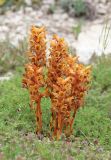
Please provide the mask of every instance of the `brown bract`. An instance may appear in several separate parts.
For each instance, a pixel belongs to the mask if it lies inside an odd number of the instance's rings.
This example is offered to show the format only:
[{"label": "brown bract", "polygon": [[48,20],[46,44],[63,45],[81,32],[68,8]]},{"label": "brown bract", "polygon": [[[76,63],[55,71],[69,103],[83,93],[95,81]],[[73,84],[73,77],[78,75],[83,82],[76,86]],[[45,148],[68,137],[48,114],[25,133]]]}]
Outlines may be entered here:
[{"label": "brown bract", "polygon": [[[90,74],[91,70],[90,66],[87,67],[83,65],[78,63],[78,57],[75,57],[69,54],[68,47],[66,43],[63,38],[60,38],[56,35],[54,35],[50,43],[50,54],[48,59],[48,63],[46,63],[46,32],[44,27],[38,28],[33,26],[31,30],[29,50],[28,53],[29,58],[29,62],[30,63],[25,66],[25,72],[23,80],[23,86],[29,90],[30,96],[31,108],[34,108],[36,112],[37,132],[38,133],[42,131],[42,113],[40,104],[42,96],[50,97],[51,101],[51,114],[50,127],[53,138],[54,137],[57,139],[61,138],[60,137],[62,132],[63,132],[68,136],[72,134],[73,130],[73,125],[75,117],[76,114],[78,109],[83,105],[85,95],[89,88],[89,83],[91,78]],[[45,91],[44,93],[40,93],[39,91],[41,87],[44,87]],[[48,70],[47,71],[44,75],[44,70]],[[35,106],[36,103],[36,108]]]}]

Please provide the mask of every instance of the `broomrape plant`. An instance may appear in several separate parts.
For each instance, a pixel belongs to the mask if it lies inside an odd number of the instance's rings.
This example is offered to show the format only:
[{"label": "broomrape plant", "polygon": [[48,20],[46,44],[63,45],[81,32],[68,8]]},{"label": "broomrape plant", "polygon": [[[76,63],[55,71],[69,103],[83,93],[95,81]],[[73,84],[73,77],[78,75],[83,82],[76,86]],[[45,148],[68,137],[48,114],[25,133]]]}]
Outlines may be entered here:
[{"label": "broomrape plant", "polygon": [[[50,43],[50,55],[46,61],[46,31],[44,27],[38,27],[32,26],[31,30],[28,55],[29,59],[29,63],[25,67],[25,73],[23,76],[23,86],[29,90],[30,98],[30,107],[35,110],[36,122],[36,127],[37,125],[36,132],[38,135],[42,130],[42,112],[40,103],[42,97],[50,97],[51,101],[51,112],[50,129],[53,137],[54,137],[58,140],[63,132],[66,136],[70,136],[73,131],[73,125],[76,113],[79,108],[83,105],[85,94],[89,88],[89,83],[91,79],[91,66],[86,67],[82,64],[78,64],[78,57],[75,57],[69,54],[67,43],[65,42],[63,38],[60,38],[56,35],[54,35]],[[44,88],[44,92],[40,92],[41,88]]]}]

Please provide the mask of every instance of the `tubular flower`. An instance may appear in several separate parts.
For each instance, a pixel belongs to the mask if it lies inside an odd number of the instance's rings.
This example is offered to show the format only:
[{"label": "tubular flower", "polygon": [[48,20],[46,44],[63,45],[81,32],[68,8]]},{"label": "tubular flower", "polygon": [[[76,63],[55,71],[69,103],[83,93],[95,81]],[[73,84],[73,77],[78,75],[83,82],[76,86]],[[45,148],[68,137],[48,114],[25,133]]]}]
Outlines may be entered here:
[{"label": "tubular flower", "polygon": [[[25,65],[25,73],[23,76],[23,86],[29,90],[30,98],[30,107],[35,110],[36,122],[37,127],[36,132],[39,133],[42,131],[42,121],[41,98],[44,96],[50,98],[51,102],[51,114],[50,127],[52,136],[58,140],[63,132],[68,136],[72,135],[73,129],[73,125],[76,114],[79,108],[83,105],[84,101],[85,94],[86,94],[89,88],[89,83],[91,80],[91,67],[89,66],[87,67],[82,64],[78,64],[78,57],[70,55],[69,53],[68,46],[64,39],[60,38],[56,35],[54,35],[50,43],[50,54],[46,64],[46,32],[44,27],[40,27],[40,28],[32,26],[31,30],[28,55],[29,59],[29,63]],[[41,87],[45,89],[44,94],[40,92]]]}]

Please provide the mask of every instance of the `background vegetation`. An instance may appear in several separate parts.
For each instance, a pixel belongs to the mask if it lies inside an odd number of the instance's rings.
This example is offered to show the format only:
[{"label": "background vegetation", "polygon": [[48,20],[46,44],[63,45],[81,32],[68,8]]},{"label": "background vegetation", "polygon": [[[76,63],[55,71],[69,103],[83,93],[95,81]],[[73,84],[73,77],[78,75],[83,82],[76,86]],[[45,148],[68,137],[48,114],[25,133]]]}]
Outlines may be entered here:
[{"label": "background vegetation", "polygon": [[0,5],[1,9],[0,7],[0,13],[4,13],[6,11],[11,9],[11,10],[15,11],[19,9],[21,7],[29,6],[33,6],[34,8],[38,8],[39,5],[40,7],[42,0],[31,0],[31,3],[27,3],[27,0],[0,0]]},{"label": "background vegetation", "polygon": [[[111,57],[102,56],[102,57],[96,59],[94,63],[92,75],[92,81],[91,88],[86,97],[85,103],[83,108],[81,108],[77,114],[74,126],[75,130],[72,136],[67,140],[63,134],[59,142],[51,141],[48,133],[46,136],[46,132],[49,133],[49,125],[50,114],[49,110],[51,105],[50,100],[46,98],[42,99],[43,119],[43,134],[37,137],[34,133],[35,133],[35,124],[34,113],[30,111],[29,102],[29,96],[27,90],[22,88],[21,80],[23,72],[23,61],[21,61],[21,66],[15,65],[13,72],[14,76],[8,81],[0,81],[0,144],[0,155],[2,158],[10,160],[20,158],[33,159],[31,160],[40,159],[44,159],[44,158],[48,160],[53,159],[60,159],[75,158],[79,160],[88,159],[97,159],[110,160],[111,156],[111,137],[110,139],[111,131],[111,76]],[[13,63],[8,64],[8,69],[6,63],[7,59],[3,62],[4,66],[3,68],[6,72],[6,70],[12,68]],[[13,58],[12,55],[16,52],[9,52],[11,48],[9,47],[8,53],[14,53],[10,56],[9,54],[9,59]],[[20,63],[19,59],[16,56],[16,64]],[[21,53],[21,48],[18,53]]]}]

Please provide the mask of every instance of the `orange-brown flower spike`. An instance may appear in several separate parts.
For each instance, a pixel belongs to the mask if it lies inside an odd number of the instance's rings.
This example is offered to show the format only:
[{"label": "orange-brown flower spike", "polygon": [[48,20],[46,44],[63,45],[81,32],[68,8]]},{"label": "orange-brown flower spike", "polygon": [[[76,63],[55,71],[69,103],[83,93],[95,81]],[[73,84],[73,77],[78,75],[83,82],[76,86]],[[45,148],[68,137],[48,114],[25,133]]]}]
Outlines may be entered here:
[{"label": "orange-brown flower spike", "polygon": [[49,93],[52,103],[51,110],[52,114],[50,126],[53,133],[53,137],[59,139],[64,127],[65,129],[64,131],[66,135],[70,135],[72,133],[73,129],[73,124],[76,113],[79,108],[83,103],[85,93],[88,89],[88,85],[90,74],[90,68],[80,64],[78,64],[77,60],[79,59],[76,57],[71,56],[68,52],[68,47],[64,39],[58,37],[55,34],[51,42],[50,55],[49,59],[48,76],[47,84],[50,89],[50,95]]},{"label": "orange-brown flower spike", "polygon": [[67,68],[68,49],[67,45],[63,38],[59,38],[58,36],[54,35],[52,40],[51,42],[50,55],[49,59],[48,76],[47,84],[50,91],[50,97],[52,102],[51,113],[52,111],[51,124],[50,122],[51,129],[53,133],[53,137],[55,137],[58,139],[59,139],[62,132],[62,130],[64,126],[64,122],[66,118],[69,113],[67,104],[65,104],[65,100],[67,96],[67,92],[70,92],[70,83],[71,85],[70,77],[66,76],[67,74],[65,70],[66,66]]},{"label": "orange-brown flower spike", "polygon": [[[30,96],[30,104],[31,108],[35,109],[36,122],[37,127],[36,131],[37,133],[41,132],[42,128],[42,120],[41,99],[43,96],[50,97],[51,101],[51,116],[50,127],[52,134],[52,136],[58,140],[63,132],[68,136],[72,135],[73,129],[73,125],[76,114],[78,110],[83,104],[85,95],[89,88],[89,83],[91,79],[90,73],[91,73],[91,66],[86,67],[83,65],[78,63],[78,57],[71,56],[68,51],[68,46],[62,37],[61,39],[56,35],[54,35],[51,41],[50,46],[50,54],[46,64],[46,32],[44,27],[37,28],[39,27],[32,26],[31,30],[28,55],[29,57],[29,63],[25,67],[25,73],[23,77],[23,86],[29,90]],[[44,93],[40,93],[40,87],[44,87],[45,91]]]},{"label": "orange-brown flower spike", "polygon": [[41,132],[42,128],[42,113],[40,104],[42,96],[43,96],[39,91],[39,89],[45,85],[44,74],[44,67],[46,67],[46,32],[44,27],[40,27],[40,28],[33,26],[32,26],[30,35],[29,48],[28,54],[29,58],[29,62],[25,67],[25,73],[23,77],[23,86],[27,88],[29,90],[30,96],[30,104],[31,108],[35,109],[36,116],[36,120],[37,126],[36,133]]},{"label": "orange-brown flower spike", "polygon": [[32,26],[31,30],[30,39],[30,44],[29,57],[32,63],[33,63],[38,67],[40,67],[46,65],[46,31],[44,27],[36,28],[38,27]]}]

